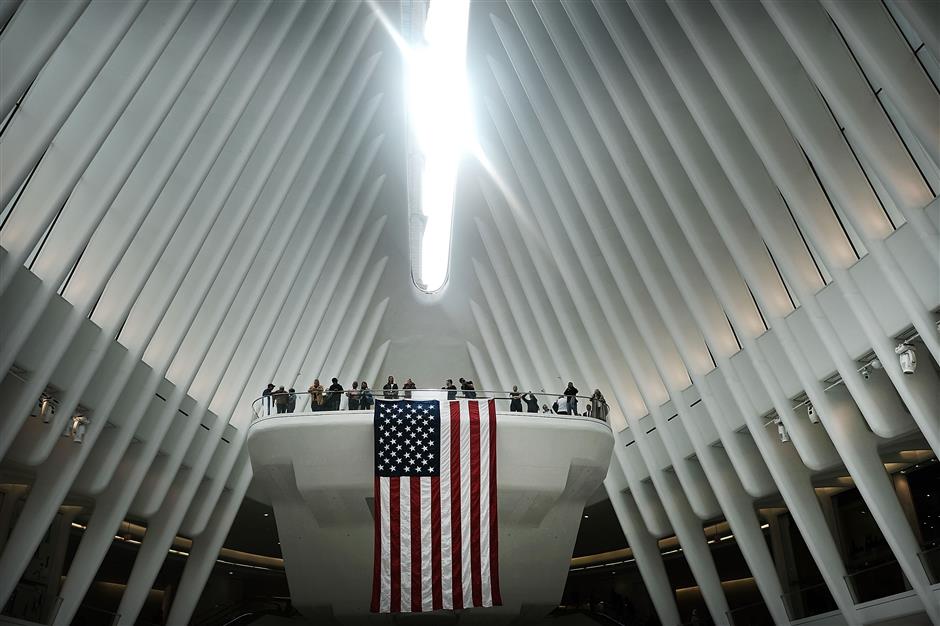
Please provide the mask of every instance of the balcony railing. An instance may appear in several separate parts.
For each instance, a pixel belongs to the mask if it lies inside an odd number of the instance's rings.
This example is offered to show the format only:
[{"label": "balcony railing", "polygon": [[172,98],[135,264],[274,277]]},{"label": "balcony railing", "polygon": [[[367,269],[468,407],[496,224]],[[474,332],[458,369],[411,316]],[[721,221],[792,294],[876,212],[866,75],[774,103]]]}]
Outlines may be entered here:
[{"label": "balcony railing", "polygon": [[581,395],[571,396],[542,392],[516,392],[501,390],[400,389],[388,391],[370,388],[371,402],[364,406],[362,391],[349,389],[331,392],[326,390],[314,392],[300,391],[281,395],[275,392],[268,396],[259,397],[252,402],[253,419],[281,415],[288,416],[292,414],[344,410],[373,411],[375,401],[401,399],[430,400],[445,400],[471,398],[496,400],[497,412],[518,412],[570,416],[575,415],[594,418],[608,422],[609,408],[604,399]]},{"label": "balcony railing", "polygon": [[844,576],[854,602],[858,604],[893,595],[912,589],[897,560],[893,560],[860,570]]},{"label": "balcony railing", "polygon": [[814,585],[801,588],[782,594],[784,604],[791,621],[839,610],[825,582]]},{"label": "balcony railing", "polygon": [[733,626],[775,626],[773,619],[764,601],[760,601],[735,608],[727,612],[728,622]]}]

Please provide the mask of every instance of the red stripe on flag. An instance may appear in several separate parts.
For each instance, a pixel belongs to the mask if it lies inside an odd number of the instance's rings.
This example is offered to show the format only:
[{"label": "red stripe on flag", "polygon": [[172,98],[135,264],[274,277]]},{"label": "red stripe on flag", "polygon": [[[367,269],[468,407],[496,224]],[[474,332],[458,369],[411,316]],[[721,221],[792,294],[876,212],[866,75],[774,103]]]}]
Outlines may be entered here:
[{"label": "red stripe on flag", "polygon": [[496,432],[497,428],[495,400],[489,400],[489,463],[489,525],[491,585],[491,593],[494,606],[502,606],[499,582],[498,543],[498,528],[497,503],[498,499],[497,486],[497,449]]},{"label": "red stripe on flag", "polygon": [[401,611],[401,592],[400,585],[401,581],[400,516],[400,479],[396,477],[390,477],[389,519],[390,525],[390,575],[391,579],[390,590],[390,611],[394,613]]},{"label": "red stripe on flag", "polygon": [[468,402],[470,430],[470,521],[471,535],[470,539],[472,606],[482,606],[481,561],[481,549],[480,542],[481,532],[480,461],[480,418],[478,402]]},{"label": "red stripe on flag", "polygon": [[462,555],[461,517],[460,450],[460,408],[459,401],[453,400],[450,405],[451,430],[450,434],[451,448],[450,458],[451,484],[451,510],[452,560],[452,587],[453,609],[464,609],[462,587]]},{"label": "red stripe on flag", "polygon": [[421,574],[422,548],[421,491],[421,479],[413,476],[410,481],[410,510],[411,558],[411,610],[419,613],[422,609],[422,578]]},{"label": "red stripe on flag", "polygon": [[381,584],[381,496],[380,479],[377,475],[374,480],[374,561],[373,586],[371,604],[371,612],[379,613],[380,605],[379,607]]},{"label": "red stripe on flag", "polygon": [[432,574],[432,610],[437,610],[443,608],[442,580],[441,528],[441,483],[439,475],[431,478],[431,522],[432,544],[431,566]]}]

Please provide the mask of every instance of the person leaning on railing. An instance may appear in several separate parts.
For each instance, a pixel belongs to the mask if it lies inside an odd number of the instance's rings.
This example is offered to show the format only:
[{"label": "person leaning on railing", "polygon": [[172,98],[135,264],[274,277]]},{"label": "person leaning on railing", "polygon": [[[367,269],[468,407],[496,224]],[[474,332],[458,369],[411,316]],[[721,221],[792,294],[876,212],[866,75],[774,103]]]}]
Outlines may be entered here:
[{"label": "person leaning on railing", "polygon": [[360,385],[359,399],[360,397],[359,406],[360,410],[371,410],[374,402],[374,397],[372,392],[369,388],[366,381],[362,381]]},{"label": "person leaning on railing", "polygon": [[324,400],[324,389],[319,379],[315,379],[308,389],[308,394],[310,395],[311,411],[317,411],[321,410]]},{"label": "person leaning on railing", "polygon": [[394,376],[389,375],[386,383],[383,387],[383,395],[385,399],[398,399],[398,392],[399,386],[395,383]]},{"label": "person leaning on railing", "polygon": [[609,411],[609,408],[604,397],[599,389],[595,389],[591,397],[591,416],[606,422]]},{"label": "person leaning on railing", "polygon": [[412,399],[412,390],[416,390],[416,385],[411,378],[408,378],[406,382],[404,383],[402,387],[404,391],[404,399]]},{"label": "person leaning on railing", "polygon": [[276,391],[271,394],[274,399],[277,414],[286,413],[288,404],[289,396],[288,392],[285,390],[284,386],[280,386]]},{"label": "person leaning on railing", "polygon": [[445,386],[441,389],[447,391],[447,399],[452,400],[456,399],[457,392],[457,388],[454,384],[452,379],[446,379]]},{"label": "person leaning on railing", "polygon": [[358,381],[353,381],[352,384],[351,389],[346,391],[348,410],[358,410],[360,406],[360,398],[359,385]]},{"label": "person leaning on railing", "polygon": [[334,411],[339,410],[341,398],[344,391],[343,386],[338,383],[338,379],[334,377],[331,381],[331,384],[327,390],[327,406],[326,410],[330,410]]}]

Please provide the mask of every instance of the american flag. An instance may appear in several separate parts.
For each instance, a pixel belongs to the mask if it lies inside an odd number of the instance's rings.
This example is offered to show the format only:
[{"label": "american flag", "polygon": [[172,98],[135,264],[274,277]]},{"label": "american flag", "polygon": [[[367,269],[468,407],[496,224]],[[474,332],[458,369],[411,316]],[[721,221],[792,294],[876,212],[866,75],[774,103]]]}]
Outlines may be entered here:
[{"label": "american flag", "polygon": [[445,403],[442,417],[440,401],[403,400],[377,401],[374,415],[375,497],[374,568],[371,611],[383,613],[414,612],[502,605],[499,588],[496,480],[496,413],[494,400],[452,400]]}]

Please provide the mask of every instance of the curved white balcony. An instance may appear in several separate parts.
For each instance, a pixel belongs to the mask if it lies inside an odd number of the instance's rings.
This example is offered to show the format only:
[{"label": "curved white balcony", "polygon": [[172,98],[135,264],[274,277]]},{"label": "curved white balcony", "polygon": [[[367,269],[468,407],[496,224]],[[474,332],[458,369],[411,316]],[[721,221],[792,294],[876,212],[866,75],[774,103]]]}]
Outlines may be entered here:
[{"label": "curved white balcony", "polygon": [[[325,411],[261,417],[250,425],[248,445],[255,476],[272,500],[293,603],[301,612],[317,624],[391,623],[391,616],[370,614],[373,561],[373,416],[371,411]],[[589,417],[497,412],[497,481],[499,516],[499,561],[503,606],[460,611],[459,624],[538,621],[559,604],[585,501],[606,477],[614,440],[607,422]],[[454,611],[439,611],[429,614],[396,615],[395,623],[453,623],[458,620]]]}]

